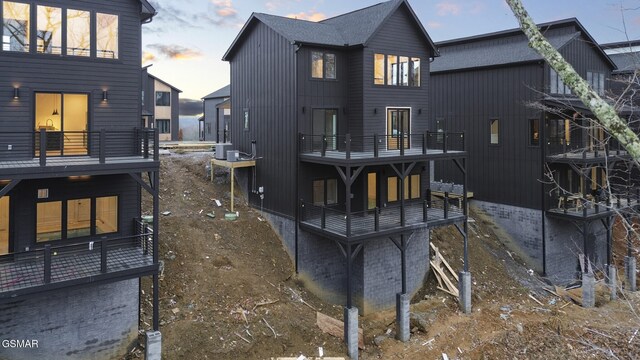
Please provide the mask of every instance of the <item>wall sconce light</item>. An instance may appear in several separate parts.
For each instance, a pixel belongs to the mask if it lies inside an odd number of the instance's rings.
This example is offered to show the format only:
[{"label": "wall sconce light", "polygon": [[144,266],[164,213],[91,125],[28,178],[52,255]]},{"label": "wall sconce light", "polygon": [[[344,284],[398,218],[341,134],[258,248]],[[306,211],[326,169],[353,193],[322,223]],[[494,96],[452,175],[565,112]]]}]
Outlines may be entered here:
[{"label": "wall sconce light", "polygon": [[14,87],[13,98],[14,99],[19,99],[19,89],[18,87]]},{"label": "wall sconce light", "polygon": [[374,108],[373,111],[374,114],[377,114],[377,108]]},{"label": "wall sconce light", "polygon": [[422,109],[420,109],[422,108],[418,109],[418,114],[422,114]]},{"label": "wall sconce light", "polygon": [[108,100],[108,91],[106,90],[103,91],[102,100],[103,102],[107,102]]},{"label": "wall sconce light", "polygon": [[302,108],[302,113],[305,114],[305,110],[306,110],[304,105]]},{"label": "wall sconce light", "polygon": [[343,107],[343,114],[346,115],[347,113],[347,108],[345,107]]}]

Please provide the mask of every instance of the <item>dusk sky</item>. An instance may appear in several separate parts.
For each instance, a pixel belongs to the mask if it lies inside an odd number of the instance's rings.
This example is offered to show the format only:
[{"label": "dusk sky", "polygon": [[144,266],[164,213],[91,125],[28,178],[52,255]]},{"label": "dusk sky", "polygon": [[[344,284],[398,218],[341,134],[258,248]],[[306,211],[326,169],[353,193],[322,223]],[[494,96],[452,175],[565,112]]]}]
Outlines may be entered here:
[{"label": "dusk sky", "polygon": [[[229,65],[220,59],[253,11],[316,21],[379,3],[380,0],[193,0],[187,1],[151,0],[158,12],[152,23],[143,26],[143,65],[154,64],[148,71],[182,90],[181,99],[198,99],[229,83]],[[524,0],[525,5],[536,22],[545,22],[572,17],[577,17],[595,39],[600,43],[640,39],[640,0]],[[519,25],[503,0],[409,0],[410,4],[434,41],[439,41],[514,28]]]}]

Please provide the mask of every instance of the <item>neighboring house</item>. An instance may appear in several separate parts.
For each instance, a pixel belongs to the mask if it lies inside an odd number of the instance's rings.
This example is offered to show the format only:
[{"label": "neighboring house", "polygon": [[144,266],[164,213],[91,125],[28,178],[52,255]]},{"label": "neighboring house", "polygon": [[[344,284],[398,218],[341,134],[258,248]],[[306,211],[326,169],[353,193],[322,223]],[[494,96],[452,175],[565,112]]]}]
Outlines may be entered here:
[{"label": "neighboring house", "polygon": [[406,0],[393,0],[328,19],[317,23],[258,13],[252,14],[222,59],[231,63],[231,140],[234,149],[250,154],[255,140],[256,168],[238,172],[251,205],[261,209],[282,237],[287,250],[294,260],[301,279],[319,296],[333,302],[346,302],[347,308],[368,311],[393,306],[399,293],[405,299],[421,287],[429,266],[429,228],[465,222],[466,216],[460,208],[448,206],[448,200],[431,197],[429,190],[429,161],[454,162],[464,166],[463,134],[427,134],[429,114],[430,62],[437,54],[432,42]]},{"label": "neighboring house", "polygon": [[[527,39],[519,28],[500,32],[436,43],[442,56],[431,64],[431,129],[438,131],[462,131],[466,133],[469,155],[468,186],[479,206],[492,216],[514,239],[519,253],[531,267],[559,282],[569,282],[580,275],[579,254],[586,254],[596,266],[611,264],[611,227],[615,211],[628,209],[628,195],[638,205],[633,183],[613,188],[614,198],[605,199],[601,192],[614,165],[629,158],[614,141],[609,141],[600,127],[590,119],[591,114],[561,81],[558,76],[538,54],[528,46]],[[603,96],[609,88],[611,73],[617,68],[577,19],[572,18],[539,25],[548,40],[595,90]],[[436,166],[435,179],[459,180],[449,172],[456,170]]]},{"label": "neighboring house", "polygon": [[[618,68],[612,74],[611,91],[613,96],[618,97],[624,94],[627,101],[623,102],[627,105],[640,106],[640,94],[637,93],[640,89],[640,80],[633,77],[640,69],[640,40],[603,44],[601,46]],[[631,83],[634,86],[628,87]]]},{"label": "neighboring house", "polygon": [[[154,329],[158,331],[158,229],[156,224],[151,228],[141,222],[141,191],[149,191],[157,216],[159,163],[156,132],[140,128],[140,110],[141,24],[150,22],[156,11],[146,0],[78,1],[1,1],[3,28],[0,52],[0,154],[0,323],[0,339],[39,340],[36,348],[1,348],[0,355],[2,359],[110,359],[124,356],[138,337],[140,322],[140,282],[142,277],[153,276],[154,285]],[[143,181],[148,175],[150,185]]]},{"label": "neighboring house", "polygon": [[160,135],[160,141],[179,141],[179,108],[180,106],[179,95],[182,91],[162,80],[147,72],[150,65],[142,68],[142,102],[141,100],[143,126],[147,128],[158,128]]},{"label": "neighboring house", "polygon": [[229,141],[230,137],[229,128],[231,115],[230,92],[230,85],[227,85],[202,98],[204,105],[204,114],[200,121],[199,128],[201,141],[214,141],[218,143],[225,143]]}]

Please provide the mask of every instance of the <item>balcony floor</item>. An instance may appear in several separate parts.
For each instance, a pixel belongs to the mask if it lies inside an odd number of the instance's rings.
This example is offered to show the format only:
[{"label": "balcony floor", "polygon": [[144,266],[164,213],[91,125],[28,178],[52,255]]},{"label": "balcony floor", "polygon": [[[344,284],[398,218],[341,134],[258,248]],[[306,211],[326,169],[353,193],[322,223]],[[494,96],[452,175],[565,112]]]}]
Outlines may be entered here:
[{"label": "balcony floor", "polygon": [[443,150],[428,149],[424,155],[421,147],[417,147],[404,150],[404,155],[400,155],[400,150],[379,150],[378,157],[374,157],[374,151],[352,151],[350,154],[350,159],[347,159],[345,151],[331,150],[327,150],[324,157],[321,152],[309,152],[301,153],[301,159],[313,162],[327,162],[338,161],[361,162],[373,162],[378,161],[383,162],[390,159],[397,158],[424,158],[428,160],[428,158],[458,158],[466,155],[466,151],[460,151],[450,150],[445,153]]},{"label": "balcony floor", "polygon": [[621,151],[617,152],[611,151],[608,156],[604,151],[598,152],[597,157],[595,152],[592,151],[583,153],[584,152],[570,152],[553,155],[547,155],[547,162],[564,163],[574,163],[578,162],[587,163],[599,163],[605,161],[605,159],[609,159],[624,158],[629,156],[626,151]]},{"label": "balcony floor", "polygon": [[41,167],[38,158],[23,160],[0,161],[0,177],[5,178],[17,178],[26,177],[33,174],[41,173],[45,174],[58,173],[62,176],[66,176],[70,173],[85,172],[87,176],[94,173],[109,173],[111,169],[139,169],[139,171],[150,170],[158,166],[158,162],[154,161],[153,156],[146,158],[139,156],[107,157],[102,165],[98,159],[100,158],[87,156],[69,156],[65,157],[53,157],[47,158],[46,165]]},{"label": "balcony floor", "polygon": [[[0,262],[0,298],[4,298],[11,293],[22,290],[33,289],[47,285],[64,283],[82,279],[87,279],[101,275],[106,275],[100,272],[101,253],[98,247],[98,250],[88,251],[78,251],[61,255],[51,255],[51,283],[45,284],[44,278],[44,258],[40,252],[38,257],[18,259],[11,261],[5,259]],[[107,259],[107,275],[140,268],[154,267],[152,254],[144,254],[142,249],[138,247],[121,247],[116,249],[109,249]]]},{"label": "balcony floor", "polygon": [[595,206],[587,206],[585,215],[582,206],[567,207],[566,211],[562,208],[554,208],[547,210],[547,214],[554,217],[570,220],[594,220],[604,218],[613,215],[619,211],[626,211],[640,207],[640,201],[635,200],[627,201],[627,199],[620,199],[620,206],[615,202],[608,207],[604,204],[601,204],[596,212]]}]

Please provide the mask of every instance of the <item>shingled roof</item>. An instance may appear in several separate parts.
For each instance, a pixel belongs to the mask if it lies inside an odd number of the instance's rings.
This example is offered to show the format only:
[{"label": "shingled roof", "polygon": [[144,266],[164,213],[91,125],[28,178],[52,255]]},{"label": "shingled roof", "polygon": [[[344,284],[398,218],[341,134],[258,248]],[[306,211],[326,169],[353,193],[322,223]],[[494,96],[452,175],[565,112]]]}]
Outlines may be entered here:
[{"label": "shingled roof", "polygon": [[227,85],[209,94],[202,98],[203,100],[207,99],[220,98],[230,97],[230,85]]},{"label": "shingled roof", "polygon": [[404,5],[414,19],[426,41],[434,50],[436,57],[437,53],[431,39],[406,0],[391,0],[318,22],[314,22],[260,13],[253,13],[227,51],[223,57],[225,61],[230,57],[243,38],[246,31],[255,21],[260,21],[292,43],[301,44],[337,47],[344,47],[363,46],[373,37],[383,24],[400,6]]},{"label": "shingled roof", "polygon": [[[517,63],[540,61],[544,60],[539,54],[529,47],[528,40],[519,28],[464,38],[454,39],[436,43],[442,57],[433,62],[430,69],[432,73],[502,65]],[[545,35],[553,47],[559,50],[581,36],[585,36],[592,44],[597,44],[576,18],[571,18],[537,25],[544,31],[552,27],[575,26],[577,31],[571,33],[557,34],[550,33]],[[615,69],[615,64],[600,47],[596,45],[596,51]],[[504,41],[496,42],[496,38],[512,38]]]},{"label": "shingled roof", "polygon": [[640,68],[640,52],[630,52],[628,53],[623,53],[609,54],[609,56],[616,65],[618,69],[612,73],[619,74],[632,73]]}]

